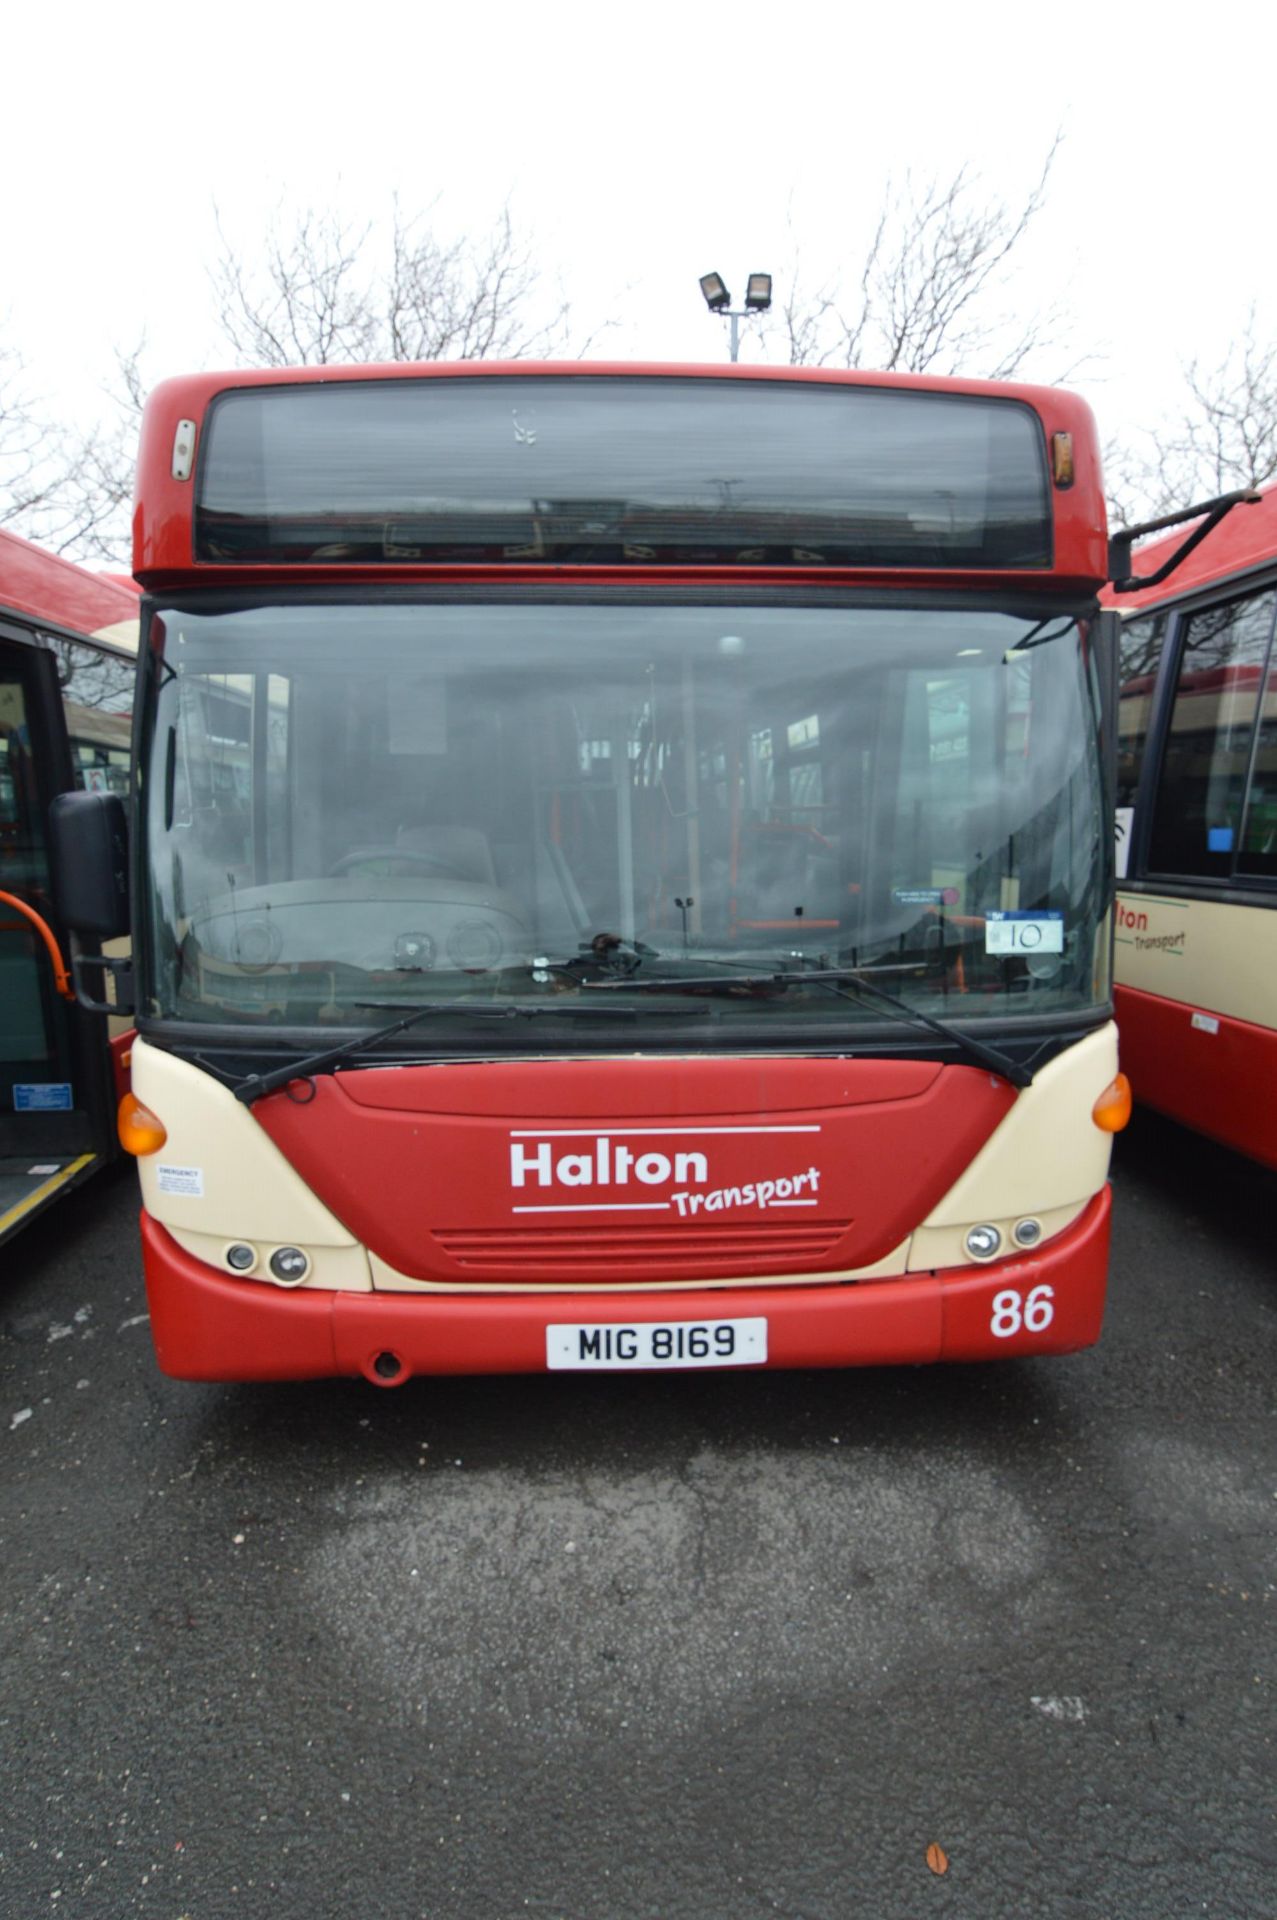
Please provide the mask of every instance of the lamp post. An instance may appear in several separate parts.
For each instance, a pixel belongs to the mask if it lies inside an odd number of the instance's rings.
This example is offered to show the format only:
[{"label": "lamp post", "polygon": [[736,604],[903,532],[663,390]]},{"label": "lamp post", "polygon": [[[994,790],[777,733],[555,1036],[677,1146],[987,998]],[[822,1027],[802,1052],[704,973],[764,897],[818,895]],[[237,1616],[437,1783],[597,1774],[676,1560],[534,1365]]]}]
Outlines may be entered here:
[{"label": "lamp post", "polygon": [[766,311],[771,306],[772,292],[772,275],[765,273],[753,273],[748,277],[744,308],[735,310],[731,306],[731,296],[721,276],[714,272],[701,277],[699,283],[702,294],[709,309],[730,322],[730,361],[737,363],[739,351],[739,324],[741,320]]}]

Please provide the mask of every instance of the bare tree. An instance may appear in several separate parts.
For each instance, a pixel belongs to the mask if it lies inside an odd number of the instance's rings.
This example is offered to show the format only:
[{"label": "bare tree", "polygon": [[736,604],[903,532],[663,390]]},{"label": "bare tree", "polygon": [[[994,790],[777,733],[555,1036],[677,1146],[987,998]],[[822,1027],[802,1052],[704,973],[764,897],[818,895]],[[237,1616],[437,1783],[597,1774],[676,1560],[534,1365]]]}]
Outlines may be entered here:
[{"label": "bare tree", "polygon": [[550,295],[531,249],[517,237],[507,208],[486,235],[444,240],[423,216],[408,219],[395,201],[387,223],[352,223],[335,212],[304,211],[290,226],[277,214],[269,229],[259,266],[247,265],[218,222],[223,251],[211,274],[221,328],[236,358],[267,366],[445,359],[518,358],[566,351],[570,316],[563,298]]},{"label": "bare tree", "polygon": [[1162,431],[1141,434],[1126,443],[1106,448],[1105,465],[1111,513],[1116,525],[1153,518],[1238,487],[1261,485],[1277,477],[1277,343],[1264,333],[1253,305],[1243,328],[1217,366],[1210,370],[1197,358],[1184,367],[1185,390],[1175,422]]},{"label": "bare tree", "polygon": [[39,406],[28,386],[25,365],[14,349],[0,346],[0,522],[22,533],[34,525],[49,493],[56,484],[60,438],[42,418]]},{"label": "bare tree", "polygon": [[1062,319],[1057,307],[1016,312],[1011,296],[1012,258],[1042,209],[1061,140],[1057,134],[1034,185],[1017,209],[983,195],[978,179],[965,166],[949,181],[887,183],[870,241],[856,269],[829,277],[813,290],[804,280],[799,262],[790,278],[791,292],[778,314],[790,364],[856,367],[1009,379],[1021,371],[1029,357],[1054,347]]},{"label": "bare tree", "polygon": [[372,279],[366,263],[370,226],[355,227],[334,213],[302,212],[291,230],[282,230],[279,215],[272,221],[260,252],[246,255],[226,236],[219,211],[215,214],[222,253],[210,272],[221,330],[235,359],[268,366],[357,361],[372,358],[376,321]]},{"label": "bare tree", "polygon": [[103,560],[119,568],[127,565],[136,443],[145,390],[140,346],[128,352],[118,351],[116,379],[109,392],[110,416],[89,432],[76,435],[64,428],[46,429],[41,433],[39,458],[24,499],[10,502],[9,524],[47,548],[86,563]]},{"label": "bare tree", "polygon": [[569,306],[560,296],[545,302],[541,273],[530,250],[516,240],[507,208],[489,233],[476,241],[440,242],[432,230],[418,223],[404,223],[396,205],[393,229],[393,266],[386,312],[390,360],[549,358],[566,350],[571,318]]},{"label": "bare tree", "polygon": [[77,558],[127,565],[129,556],[135,468],[141,416],[149,383],[141,369],[145,340],[129,351],[116,349],[116,376],[108,392],[112,415],[79,443],[59,492],[65,522],[58,551],[73,548]]},{"label": "bare tree", "polygon": [[[225,350],[236,362],[270,366],[441,359],[520,358],[568,351],[570,315],[567,303],[551,289],[529,245],[519,239],[506,209],[487,233],[448,241],[422,216],[407,218],[393,201],[386,221],[351,222],[334,211],[306,210],[292,220],[277,212],[263,238],[247,251],[232,242],[218,217],[221,252],[210,273]],[[145,390],[140,347],[118,354],[107,419],[86,435],[44,429],[22,386],[20,364],[0,358],[0,511],[9,522],[50,548],[82,560],[125,561],[138,425]]]}]

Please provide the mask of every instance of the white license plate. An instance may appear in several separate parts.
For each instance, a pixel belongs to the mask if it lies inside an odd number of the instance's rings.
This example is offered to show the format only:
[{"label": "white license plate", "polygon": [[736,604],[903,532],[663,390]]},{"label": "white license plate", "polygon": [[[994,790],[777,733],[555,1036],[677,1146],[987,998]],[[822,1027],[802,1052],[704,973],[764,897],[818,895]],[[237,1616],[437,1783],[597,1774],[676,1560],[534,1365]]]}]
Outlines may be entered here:
[{"label": "white license plate", "polygon": [[767,1322],[764,1317],[694,1321],[572,1324],[549,1325],[546,1330],[547,1369],[553,1370],[624,1370],[759,1365],[767,1360]]}]

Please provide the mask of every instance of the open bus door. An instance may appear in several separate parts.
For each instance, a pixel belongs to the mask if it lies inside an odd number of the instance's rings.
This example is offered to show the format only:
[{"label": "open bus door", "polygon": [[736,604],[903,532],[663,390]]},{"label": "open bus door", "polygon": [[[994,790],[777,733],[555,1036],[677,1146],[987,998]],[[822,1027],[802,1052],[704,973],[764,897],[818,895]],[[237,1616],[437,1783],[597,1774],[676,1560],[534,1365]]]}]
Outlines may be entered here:
[{"label": "open bus door", "polygon": [[[114,1153],[110,1060],[97,1017],[86,1013],[59,991],[58,969],[38,929],[15,904],[0,898],[0,1242]],[[21,641],[0,623],[0,892],[32,909],[61,938],[54,907],[46,832],[49,802],[73,783],[54,654]]]}]

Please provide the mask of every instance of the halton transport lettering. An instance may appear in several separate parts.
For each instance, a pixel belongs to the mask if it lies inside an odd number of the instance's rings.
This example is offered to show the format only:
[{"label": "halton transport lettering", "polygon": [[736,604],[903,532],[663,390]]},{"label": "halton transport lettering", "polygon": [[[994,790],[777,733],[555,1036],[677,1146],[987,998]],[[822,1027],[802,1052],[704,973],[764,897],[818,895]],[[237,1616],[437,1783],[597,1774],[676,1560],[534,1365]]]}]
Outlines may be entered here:
[{"label": "halton transport lettering", "polygon": [[[518,1136],[510,1139],[510,1187],[572,1194],[572,1200],[562,1203],[571,1210],[638,1207],[673,1210],[685,1218],[735,1207],[815,1206],[822,1172],[814,1164],[760,1177],[751,1165],[752,1179],[739,1177],[747,1170],[741,1167],[730,1185],[719,1175],[711,1186],[710,1155],[704,1147],[660,1149],[607,1135],[551,1134],[542,1137]],[[820,1133],[819,1125],[706,1128],[704,1133],[736,1136],[731,1144],[739,1148],[740,1136]],[[689,1129],[636,1129],[632,1141],[644,1135],[685,1134]],[[633,1194],[636,1187],[649,1190],[643,1199],[614,1198],[618,1192]]]},{"label": "halton transport lettering", "polygon": [[664,1184],[673,1178],[686,1183],[707,1181],[708,1163],[704,1153],[680,1151],[671,1156],[654,1150],[637,1153],[623,1143],[604,1136],[594,1139],[591,1151],[568,1152],[555,1159],[552,1141],[542,1140],[529,1150],[516,1140],[510,1144],[512,1186],[523,1187],[528,1174],[534,1175],[538,1186],[549,1187],[557,1183],[570,1187],[628,1185],[631,1176],[648,1187]]},{"label": "halton transport lettering", "polygon": [[[714,1190],[707,1193],[675,1193],[671,1197],[681,1216],[693,1215],[703,1208],[706,1212],[715,1212],[731,1206],[756,1206],[764,1210],[770,1205],[814,1204],[821,1174],[817,1168],[809,1167],[806,1171],[783,1177]],[[812,1199],[804,1201],[801,1196],[809,1191]]]}]

